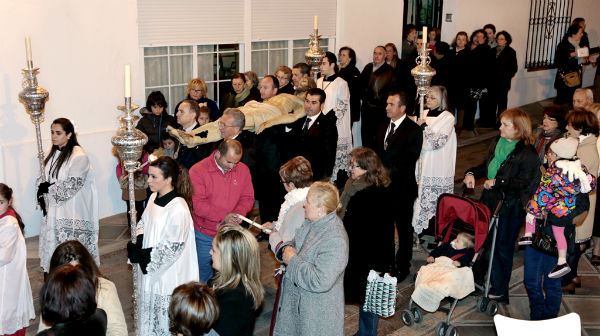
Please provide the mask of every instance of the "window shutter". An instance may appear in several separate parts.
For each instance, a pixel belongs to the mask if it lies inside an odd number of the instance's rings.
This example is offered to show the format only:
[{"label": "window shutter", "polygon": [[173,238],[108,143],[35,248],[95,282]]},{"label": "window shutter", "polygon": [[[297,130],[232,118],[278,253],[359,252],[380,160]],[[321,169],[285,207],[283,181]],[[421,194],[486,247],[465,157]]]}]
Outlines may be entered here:
[{"label": "window shutter", "polygon": [[318,15],[318,22],[319,34],[325,37],[336,36],[336,0],[305,0],[301,1],[261,0],[252,0],[252,41],[282,40],[299,39],[307,39],[313,31],[313,19],[314,15]]},{"label": "window shutter", "polygon": [[140,46],[161,45],[171,45],[184,43],[189,44],[213,44],[219,42],[242,42],[243,38],[244,16],[244,0],[212,0],[208,1],[188,0],[138,0],[138,14],[139,42]]}]

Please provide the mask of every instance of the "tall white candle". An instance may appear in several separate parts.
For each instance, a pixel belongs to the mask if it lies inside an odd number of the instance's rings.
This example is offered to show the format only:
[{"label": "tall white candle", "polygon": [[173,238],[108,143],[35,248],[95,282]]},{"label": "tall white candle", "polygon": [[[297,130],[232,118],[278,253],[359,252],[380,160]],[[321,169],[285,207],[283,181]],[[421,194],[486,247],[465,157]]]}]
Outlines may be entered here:
[{"label": "tall white candle", "polygon": [[32,60],[31,43],[31,41],[30,36],[25,36],[26,55],[28,65]]},{"label": "tall white candle", "polygon": [[425,54],[427,42],[427,26],[424,26],[423,29],[423,51]]},{"label": "tall white candle", "polygon": [[314,17],[314,29],[318,29],[318,17],[316,14]]},{"label": "tall white candle", "polygon": [[130,65],[126,63],[125,68],[124,78],[125,84],[125,97],[131,97],[131,74]]}]

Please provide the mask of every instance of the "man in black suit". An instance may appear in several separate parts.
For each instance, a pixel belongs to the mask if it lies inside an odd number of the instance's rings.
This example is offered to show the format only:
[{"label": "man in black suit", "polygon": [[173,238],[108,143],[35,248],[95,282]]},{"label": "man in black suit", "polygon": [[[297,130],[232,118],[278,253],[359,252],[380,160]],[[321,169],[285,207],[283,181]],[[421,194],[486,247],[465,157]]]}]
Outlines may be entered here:
[{"label": "man in black suit", "polygon": [[398,281],[402,281],[410,272],[410,262],[412,258],[413,236],[412,218],[414,202],[418,193],[415,172],[416,163],[419,158],[423,141],[422,129],[406,115],[407,99],[405,93],[390,93],[387,99],[386,112],[389,122],[380,128],[376,140],[377,146],[376,150],[389,173],[391,180],[390,189],[392,198],[395,205],[394,209],[390,209],[394,214],[399,240],[399,248],[396,254],[396,270]]},{"label": "man in black suit", "polygon": [[[176,114],[178,124],[182,126],[179,128],[187,132],[188,132],[200,127],[199,123],[197,121],[198,116],[200,113],[200,108],[197,102],[190,100],[185,100],[178,106],[178,110]],[[179,165],[189,170],[193,165],[203,159],[200,152],[200,146],[196,146],[191,148],[186,147],[183,143],[179,148],[178,155],[176,160]]]},{"label": "man in black suit", "polygon": [[373,62],[366,65],[363,70],[360,76],[362,105],[361,108],[361,134],[363,146],[375,149],[375,140],[376,132],[383,123],[386,123],[385,109],[387,94],[396,88],[396,79],[393,68],[385,62],[385,48],[382,46],[378,46],[374,49],[373,56]]},{"label": "man in black suit", "polygon": [[311,164],[315,181],[323,180],[330,177],[334,167],[338,133],[337,132],[335,113],[330,112],[326,115],[322,113],[322,106],[325,101],[326,95],[322,89],[317,88],[313,88],[308,91],[306,96],[304,105],[306,116],[289,125],[289,130],[286,135],[286,141],[289,152],[288,157],[291,158],[300,155],[305,157]]}]

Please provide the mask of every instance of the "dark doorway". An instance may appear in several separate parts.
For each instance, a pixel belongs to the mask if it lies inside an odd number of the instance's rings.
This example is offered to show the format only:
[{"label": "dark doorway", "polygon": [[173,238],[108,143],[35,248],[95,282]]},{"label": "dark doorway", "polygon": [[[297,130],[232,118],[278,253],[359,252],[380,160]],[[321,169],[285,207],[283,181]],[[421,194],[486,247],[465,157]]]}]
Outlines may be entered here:
[{"label": "dark doorway", "polygon": [[414,24],[419,31],[424,26],[441,28],[442,20],[443,0],[404,0],[404,25],[410,24]]}]

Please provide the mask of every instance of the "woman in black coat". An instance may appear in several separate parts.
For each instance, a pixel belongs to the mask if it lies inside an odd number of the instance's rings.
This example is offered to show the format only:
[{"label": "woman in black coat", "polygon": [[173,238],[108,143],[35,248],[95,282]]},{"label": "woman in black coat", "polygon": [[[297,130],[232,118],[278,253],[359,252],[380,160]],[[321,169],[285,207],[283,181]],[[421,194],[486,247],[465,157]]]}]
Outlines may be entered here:
[{"label": "woman in black coat", "polygon": [[163,94],[159,91],[153,91],[148,95],[145,109],[141,113],[142,117],[135,127],[148,136],[148,150],[151,154],[157,148],[161,147],[161,136],[168,126],[171,126],[175,128],[179,127],[175,117],[168,114],[167,111],[167,103]]},{"label": "woman in black coat", "polygon": [[351,122],[357,122],[360,118],[360,85],[359,81],[360,73],[356,66],[356,52],[351,48],[347,46],[340,48],[338,56],[340,68],[338,75],[348,83],[350,94],[350,104]]},{"label": "woman in black coat", "polygon": [[495,61],[491,50],[488,45],[487,36],[483,30],[476,30],[471,37],[473,46],[470,53],[469,64],[466,70],[468,92],[467,105],[463,122],[463,129],[471,131],[474,129],[474,120],[477,109],[477,104],[479,101],[480,116],[479,123],[480,127],[495,127],[495,116],[491,110],[489,93],[490,83]]},{"label": "woman in black coat", "polygon": [[456,129],[462,129],[465,110],[467,105],[468,89],[468,83],[465,74],[469,66],[470,50],[468,46],[468,36],[466,32],[462,31],[457,33],[452,45],[452,49],[450,53],[451,84],[447,87],[449,98],[449,104],[452,109],[456,109],[457,122]]},{"label": "woman in black coat", "polygon": [[578,72],[581,79],[581,67],[578,63],[576,50],[579,46],[580,41],[583,35],[583,28],[577,24],[570,26],[562,40],[557,47],[555,55],[555,62],[557,69],[554,85],[557,91],[557,95],[554,102],[559,105],[572,105],[572,98],[575,90],[581,86],[581,80],[580,81],[579,85],[568,87],[561,76],[573,72]]},{"label": "woman in black coat", "polygon": [[387,188],[390,182],[382,162],[373,150],[365,147],[358,147],[351,152],[351,177],[347,182],[341,196],[342,208],[340,214],[349,238],[349,258],[344,277],[344,287],[345,299],[347,303],[359,304],[359,335],[377,335],[378,316],[374,314],[363,310],[368,275],[371,269],[380,272],[391,272],[394,262],[394,224],[392,206]]},{"label": "woman in black coat", "polygon": [[494,75],[494,79],[490,88],[491,110],[495,118],[507,108],[507,96],[511,86],[511,81],[518,69],[517,62],[516,52],[510,45],[512,41],[511,35],[505,31],[501,31],[496,34],[497,47],[491,51],[495,51]]},{"label": "woman in black coat", "polygon": [[[500,302],[508,303],[508,285],[511,277],[514,247],[520,228],[524,221],[526,204],[531,198],[540,180],[540,161],[536,151],[532,145],[533,140],[530,117],[520,109],[507,109],[501,115],[500,137],[491,144],[485,161],[481,164],[468,170],[465,176],[464,182],[467,188],[474,188],[476,179],[485,177],[484,189],[480,201],[488,207],[493,214],[501,199],[503,202],[498,214],[499,218],[494,257],[490,276],[492,287],[489,297]],[[479,262],[475,264],[473,269],[476,282],[481,284],[488,264],[484,257]],[[490,244],[492,234],[490,234],[486,243]]]}]

